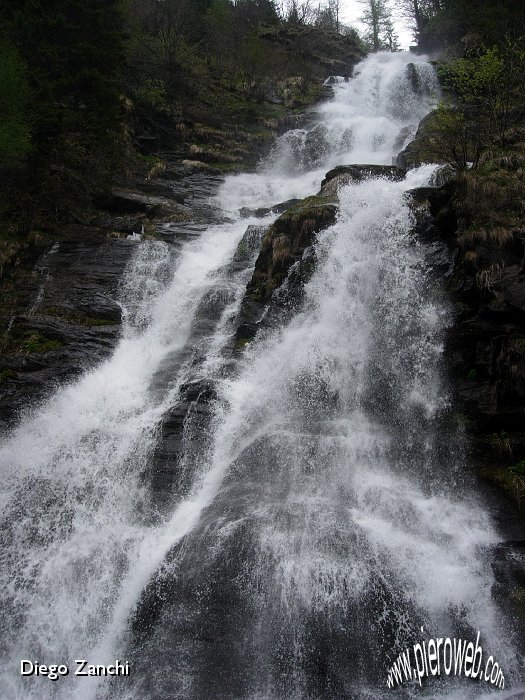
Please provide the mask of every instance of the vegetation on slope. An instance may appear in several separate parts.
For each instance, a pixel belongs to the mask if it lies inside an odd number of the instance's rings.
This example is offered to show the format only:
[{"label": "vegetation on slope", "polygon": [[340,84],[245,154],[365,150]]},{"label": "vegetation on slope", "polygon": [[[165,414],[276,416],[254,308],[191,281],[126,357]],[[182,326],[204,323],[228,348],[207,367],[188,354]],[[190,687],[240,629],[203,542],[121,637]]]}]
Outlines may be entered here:
[{"label": "vegetation on slope", "polygon": [[332,72],[345,73],[365,54],[356,33],[342,28],[332,6],[322,3],[312,15],[299,14],[300,4],[292,3],[287,13],[278,12],[275,0],[139,0],[75,1],[6,0],[0,24],[0,267],[30,236],[41,235],[82,215],[98,193],[107,189],[116,176],[154,173],[163,167],[158,152],[172,152],[178,158],[212,165],[218,169],[240,168],[251,155],[253,161],[290,111],[303,109],[321,97],[322,79]]}]

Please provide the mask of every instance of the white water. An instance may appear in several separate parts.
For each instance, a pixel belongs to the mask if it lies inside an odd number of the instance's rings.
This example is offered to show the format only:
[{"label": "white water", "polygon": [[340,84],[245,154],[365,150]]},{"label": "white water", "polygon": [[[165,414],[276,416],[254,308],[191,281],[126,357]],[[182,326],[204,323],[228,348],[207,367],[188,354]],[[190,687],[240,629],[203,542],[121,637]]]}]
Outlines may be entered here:
[{"label": "white water", "polygon": [[[215,201],[233,221],[210,227],[199,239],[186,242],[175,261],[166,243],[141,242],[121,287],[125,326],[122,340],[110,360],[59,392],[22,422],[1,448],[3,527],[2,579],[4,640],[0,696],[7,699],[125,697],[163,698],[254,697],[260,698],[307,697],[308,626],[319,615],[345,631],[343,647],[363,638],[363,649],[425,624],[430,637],[452,634],[461,627],[481,629],[486,645],[510,675],[514,649],[490,596],[492,576],[480,548],[499,539],[485,513],[461,488],[459,451],[451,450],[442,458],[441,434],[431,428],[448,404],[439,365],[446,310],[427,289],[424,250],[411,236],[412,221],[403,192],[430,181],[432,166],[411,173],[405,182],[370,181],[342,190],[339,222],[319,236],[317,269],[307,286],[304,306],[289,323],[259,338],[246,352],[239,373],[225,380],[221,350],[230,335],[251,269],[227,270],[248,224],[270,223],[272,218],[239,220],[240,207],[256,208],[316,192],[326,171],[339,163],[390,163],[395,149],[430,108],[436,87],[430,67],[412,56],[378,54],[360,64],[356,79],[336,86],[335,99],[321,106],[310,128],[283,134],[261,173],[227,178]],[[240,596],[253,615],[236,637],[261,660],[252,667],[247,656],[243,691],[232,690],[239,679],[226,667],[226,679],[208,679],[203,655],[178,639],[184,615],[177,599],[168,601],[174,615],[155,634],[169,639],[176,653],[162,669],[153,642],[144,641],[146,664],[127,627],[144,590],[169,558],[162,575],[185,581],[184,561],[193,561],[191,577],[205,576],[221,550],[228,551],[242,525],[250,527],[250,559],[245,562]],[[162,416],[176,401],[182,384],[204,378],[216,379],[220,395],[208,445],[191,469],[190,487],[165,512],[150,495],[147,468]],[[75,657],[102,663],[134,653],[147,681],[136,677],[111,687],[106,679],[20,679],[19,659],[70,664]],[[384,686],[390,647],[379,648],[375,682],[349,665],[340,672],[353,694]],[[211,333],[193,340],[192,327],[209,298],[226,298]],[[204,593],[191,603],[194,618],[205,615]],[[406,64],[418,60],[416,94]],[[274,659],[274,647],[283,644],[286,671]],[[368,614],[369,635],[352,622]],[[372,598],[383,602],[384,611],[369,613]],[[311,688],[308,697],[350,697],[344,694],[325,695]],[[240,581],[225,579],[227,588],[237,589]]]}]

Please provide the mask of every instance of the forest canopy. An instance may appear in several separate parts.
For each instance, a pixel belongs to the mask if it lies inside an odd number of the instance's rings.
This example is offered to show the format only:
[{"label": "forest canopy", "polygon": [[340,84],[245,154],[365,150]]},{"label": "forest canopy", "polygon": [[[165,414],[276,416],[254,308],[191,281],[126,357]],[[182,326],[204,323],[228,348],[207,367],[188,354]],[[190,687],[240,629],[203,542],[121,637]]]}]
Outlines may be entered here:
[{"label": "forest canopy", "polygon": [[96,193],[108,187],[114,175],[127,169],[137,158],[176,148],[186,123],[205,123],[218,128],[271,119],[282,114],[280,106],[300,108],[319,97],[318,86],[331,73],[347,74],[366,51],[399,49],[393,20],[401,15],[412,27],[421,51],[446,52],[454,59],[474,60],[488,50],[497,49],[502,57],[506,46],[524,35],[525,9],[520,0],[360,0],[366,32],[361,38],[354,28],[343,26],[340,0],[87,0],[81,3],[71,0],[5,0],[0,27],[0,216],[5,230],[14,225],[21,231],[68,220],[75,208],[88,206]]}]

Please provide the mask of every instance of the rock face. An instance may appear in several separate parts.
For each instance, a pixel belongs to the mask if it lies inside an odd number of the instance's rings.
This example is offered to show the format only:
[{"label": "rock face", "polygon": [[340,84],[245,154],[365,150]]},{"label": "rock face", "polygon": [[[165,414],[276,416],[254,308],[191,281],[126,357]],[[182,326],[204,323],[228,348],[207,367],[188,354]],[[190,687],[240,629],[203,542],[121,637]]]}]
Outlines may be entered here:
[{"label": "rock face", "polygon": [[303,286],[311,273],[315,261],[312,247],[317,233],[335,222],[337,214],[337,201],[336,197],[313,196],[299,201],[285,211],[268,229],[264,235],[251,280],[247,286],[246,293],[241,306],[235,340],[236,349],[241,350],[247,342],[254,338],[262,323],[271,325],[277,317],[282,319],[283,314],[290,313],[301,297]]},{"label": "rock face", "polygon": [[[525,237],[519,230],[501,240],[472,240],[467,246],[458,239],[458,225],[456,217],[456,183],[451,181],[441,187],[414,192],[417,209],[424,210],[428,229],[446,250],[440,272],[444,278],[453,313],[448,335],[445,352],[458,419],[467,433],[471,447],[471,462],[481,476],[502,487],[509,496],[523,507],[525,494],[525,274],[523,262],[525,254]],[[445,265],[446,256],[453,264]]]},{"label": "rock face", "polygon": [[[171,180],[163,172],[164,180],[137,183],[136,191],[118,190],[98,201],[100,209],[84,224],[66,226],[53,240],[42,240],[22,251],[15,265],[6,266],[0,285],[0,427],[14,426],[22,412],[38,402],[58,387],[109,357],[120,337],[122,309],[118,303],[120,281],[127,264],[140,242],[126,238],[128,234],[145,229],[157,237],[161,237],[155,227],[167,220],[170,224],[161,227],[162,238],[174,246],[202,230],[205,221],[212,221],[214,214],[206,201],[222,180],[203,174],[184,174]],[[183,204],[186,200],[192,203],[192,209]]]},{"label": "rock face", "polygon": [[115,300],[122,272],[133,251],[135,244],[128,240],[109,238],[104,233],[87,227],[69,227],[67,240],[58,240],[42,249],[35,263],[33,256],[35,250],[20,259],[20,266],[10,275],[8,271],[1,283],[12,303],[1,307],[3,325],[7,325],[9,332],[4,334],[0,370],[0,422],[10,425],[15,422],[19,412],[48,393],[54,388],[108,357],[120,335],[121,309]]},{"label": "rock face", "polygon": [[243,218],[252,217],[250,216],[263,217],[272,214],[276,215],[281,214],[292,207],[300,203],[301,200],[297,199],[293,199],[277,204],[270,207],[263,207],[256,209],[251,209],[246,207],[240,208],[240,213]]},{"label": "rock face", "polygon": [[168,222],[183,222],[191,219],[191,210],[182,203],[175,201],[173,197],[153,195],[140,192],[114,189],[110,194],[98,198],[96,204],[102,211],[93,219],[92,223],[107,230],[130,234],[152,229],[155,225]]}]

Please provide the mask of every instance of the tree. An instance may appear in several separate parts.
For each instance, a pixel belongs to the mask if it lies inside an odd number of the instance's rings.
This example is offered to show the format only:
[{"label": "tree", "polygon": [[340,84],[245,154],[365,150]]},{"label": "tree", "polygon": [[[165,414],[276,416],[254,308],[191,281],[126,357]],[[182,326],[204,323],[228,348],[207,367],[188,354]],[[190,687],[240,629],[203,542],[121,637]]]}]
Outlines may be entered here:
[{"label": "tree", "polygon": [[120,96],[121,92],[120,73],[124,58],[122,19],[119,0],[112,0],[102,3],[97,0],[56,0],[51,3],[40,0],[4,0],[4,9],[0,23],[0,36],[16,47],[27,68],[26,75],[31,91],[31,112],[37,142],[44,142],[63,133],[76,130],[102,136],[118,128],[121,112]]},{"label": "tree", "polygon": [[278,24],[280,19],[274,0],[236,0],[234,7],[234,14],[241,28],[245,32],[251,32],[258,31],[261,27]]},{"label": "tree", "polygon": [[393,43],[393,26],[391,12],[385,0],[359,0],[364,7],[364,13],[360,19],[367,26],[366,38],[374,52],[390,48]]},{"label": "tree", "polygon": [[391,19],[389,19],[385,22],[384,35],[384,40],[389,51],[396,52],[400,50],[399,39],[398,35],[395,30],[394,25]]},{"label": "tree", "polygon": [[440,79],[445,89],[453,98],[457,106],[468,117],[479,122],[479,128],[486,132],[489,138],[496,140],[502,147],[506,143],[509,128],[513,120],[521,120],[523,116],[523,102],[525,95],[522,78],[525,67],[525,51],[520,44],[509,42],[503,48],[493,47],[484,51],[476,56],[459,59],[441,65],[439,69]]},{"label": "tree", "polygon": [[420,48],[426,51],[453,45],[457,50],[461,48],[462,39],[466,37],[477,38],[479,43],[489,46],[502,44],[506,37],[516,39],[525,33],[525,3],[518,0],[449,0],[395,0],[396,9],[409,21]]},{"label": "tree", "polygon": [[315,12],[311,0],[286,0],[285,5],[284,3],[282,13],[288,25],[297,26],[311,23],[315,18]]},{"label": "tree", "polygon": [[415,39],[419,42],[428,25],[430,20],[440,9],[439,0],[396,0],[396,5],[404,18],[408,20],[414,34]]},{"label": "tree", "polygon": [[0,47],[0,168],[17,166],[21,164],[29,152],[31,143],[31,137],[29,123],[27,115],[29,88],[25,75],[25,69],[17,50],[13,47],[6,44]]},{"label": "tree", "polygon": [[315,25],[327,30],[339,33],[340,31],[340,0],[329,0],[325,5],[319,4],[316,12]]}]

